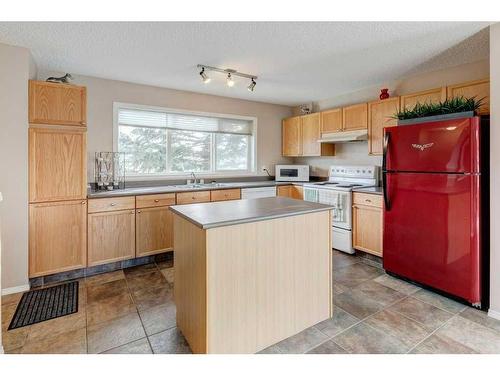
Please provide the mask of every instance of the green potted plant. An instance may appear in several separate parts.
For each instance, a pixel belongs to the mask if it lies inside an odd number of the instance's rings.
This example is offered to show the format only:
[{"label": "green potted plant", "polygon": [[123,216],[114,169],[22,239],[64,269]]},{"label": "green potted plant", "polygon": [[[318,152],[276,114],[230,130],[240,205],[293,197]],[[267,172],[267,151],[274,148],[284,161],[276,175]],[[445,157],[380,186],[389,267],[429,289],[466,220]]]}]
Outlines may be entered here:
[{"label": "green potted plant", "polygon": [[398,125],[407,125],[433,121],[437,121],[460,118],[472,117],[477,115],[477,111],[483,103],[484,98],[478,99],[475,97],[470,98],[462,97],[456,97],[437,103],[418,103],[412,108],[403,108],[392,117],[398,120]]}]

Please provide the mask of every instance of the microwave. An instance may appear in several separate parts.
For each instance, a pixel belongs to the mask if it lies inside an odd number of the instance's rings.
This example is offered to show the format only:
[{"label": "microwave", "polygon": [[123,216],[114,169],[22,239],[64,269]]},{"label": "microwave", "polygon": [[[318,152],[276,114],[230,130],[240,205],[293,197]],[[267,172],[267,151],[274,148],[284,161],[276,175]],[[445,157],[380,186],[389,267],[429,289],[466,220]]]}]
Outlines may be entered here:
[{"label": "microwave", "polygon": [[275,181],[288,181],[305,182],[309,181],[309,165],[275,165]]}]

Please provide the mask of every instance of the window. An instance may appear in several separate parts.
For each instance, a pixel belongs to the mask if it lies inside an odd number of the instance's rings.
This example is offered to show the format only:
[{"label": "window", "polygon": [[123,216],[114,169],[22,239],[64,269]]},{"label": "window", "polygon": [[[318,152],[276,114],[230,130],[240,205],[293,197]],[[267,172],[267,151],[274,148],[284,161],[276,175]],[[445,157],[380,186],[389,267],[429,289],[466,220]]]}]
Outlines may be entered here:
[{"label": "window", "polygon": [[232,118],[214,114],[199,114],[163,109],[120,104],[115,103],[115,150],[126,153],[125,160],[125,167],[127,176],[153,176],[189,174],[191,172],[222,174],[249,173],[254,170],[255,158],[255,119],[243,117]]}]

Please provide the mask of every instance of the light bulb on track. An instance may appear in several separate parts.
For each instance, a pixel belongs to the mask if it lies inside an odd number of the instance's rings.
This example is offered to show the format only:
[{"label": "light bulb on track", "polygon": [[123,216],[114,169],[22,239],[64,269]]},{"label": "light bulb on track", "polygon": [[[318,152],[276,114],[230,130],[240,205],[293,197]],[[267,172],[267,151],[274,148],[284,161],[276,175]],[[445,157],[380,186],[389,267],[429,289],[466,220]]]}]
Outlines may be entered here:
[{"label": "light bulb on track", "polygon": [[256,84],[256,80],[255,82],[254,78],[252,78],[251,81],[250,85],[247,87],[248,91],[253,92],[255,88]]},{"label": "light bulb on track", "polygon": [[209,83],[211,80],[211,78],[207,76],[207,74],[205,72],[205,68],[202,68],[201,72],[199,73],[202,79],[205,84]]},{"label": "light bulb on track", "polygon": [[233,79],[232,78],[231,73],[228,73],[228,74],[227,78],[226,83],[228,87],[233,87],[235,83]]}]

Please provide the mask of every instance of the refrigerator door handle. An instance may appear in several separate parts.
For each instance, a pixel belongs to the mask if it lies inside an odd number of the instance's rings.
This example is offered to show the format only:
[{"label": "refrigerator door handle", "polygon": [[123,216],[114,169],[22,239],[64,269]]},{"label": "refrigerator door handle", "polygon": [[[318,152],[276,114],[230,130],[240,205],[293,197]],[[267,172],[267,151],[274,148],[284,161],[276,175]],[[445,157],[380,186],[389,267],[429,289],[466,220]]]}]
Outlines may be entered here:
[{"label": "refrigerator door handle", "polygon": [[389,211],[391,207],[387,189],[387,172],[386,167],[388,147],[390,140],[390,133],[385,131],[384,135],[383,148],[382,171],[382,181],[383,195],[385,207],[386,210]]}]

